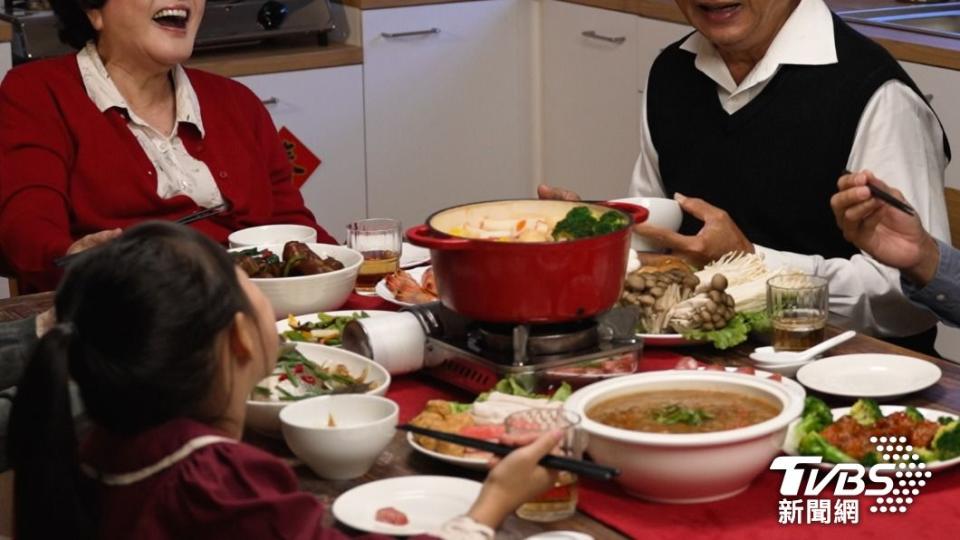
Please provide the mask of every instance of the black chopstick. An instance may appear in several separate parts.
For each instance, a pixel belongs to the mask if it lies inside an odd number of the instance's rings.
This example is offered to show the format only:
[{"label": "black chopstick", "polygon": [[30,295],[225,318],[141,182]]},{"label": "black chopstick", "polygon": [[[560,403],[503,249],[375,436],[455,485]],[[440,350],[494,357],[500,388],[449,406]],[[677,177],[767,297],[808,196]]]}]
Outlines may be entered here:
[{"label": "black chopstick", "polygon": [[[608,481],[619,475],[619,470],[585,461],[551,455],[547,455],[540,460],[539,464],[549,468],[566,471],[595,479]],[[402,424],[396,428],[452,443],[493,453],[498,456],[505,456],[517,448],[470,437],[437,431],[408,424]]]},{"label": "black chopstick", "polygon": [[[873,196],[895,208],[911,216],[915,216],[916,214],[915,210],[907,204],[894,197],[894,196],[878,187],[868,182],[867,186]],[[849,171],[844,169],[843,174],[846,175],[853,174]]]},{"label": "black chopstick", "polygon": [[[229,210],[231,204],[225,201],[221,204],[197,211],[180,218],[174,222],[177,224],[185,225],[209,218]],[[80,252],[64,256],[54,260],[55,267],[64,267],[76,256],[83,252]]]}]

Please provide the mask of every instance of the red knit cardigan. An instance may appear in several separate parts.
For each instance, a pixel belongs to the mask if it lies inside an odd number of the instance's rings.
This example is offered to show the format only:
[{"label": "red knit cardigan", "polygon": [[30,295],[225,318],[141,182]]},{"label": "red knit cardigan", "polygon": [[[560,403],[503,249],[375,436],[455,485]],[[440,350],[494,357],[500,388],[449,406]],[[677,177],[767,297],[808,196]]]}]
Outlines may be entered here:
[{"label": "red knit cardigan", "polygon": [[[124,111],[114,108],[101,113],[86,94],[74,54],[22,65],[9,72],[0,85],[0,251],[20,282],[21,289],[34,291],[54,288],[61,274],[52,265],[78,237],[101,230],[127,227],[146,220],[175,220],[200,209],[185,195],[162,200],[158,195],[155,169],[126,123]],[[198,98],[206,137],[192,125],[181,123],[177,130],[190,154],[208,166],[231,212],[192,225],[223,244],[230,232],[246,227],[274,223],[297,223],[317,228],[319,242],[336,243],[316,222],[291,179],[291,169],[274,126],[262,103],[250,90],[233,80],[189,68],[187,72]]]}]

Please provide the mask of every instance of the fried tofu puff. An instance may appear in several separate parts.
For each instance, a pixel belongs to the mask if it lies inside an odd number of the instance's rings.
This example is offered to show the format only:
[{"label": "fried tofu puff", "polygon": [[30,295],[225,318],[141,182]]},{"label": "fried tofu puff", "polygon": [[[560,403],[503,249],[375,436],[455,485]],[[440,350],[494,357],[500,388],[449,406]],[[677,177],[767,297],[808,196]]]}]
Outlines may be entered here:
[{"label": "fried tofu puff", "polygon": [[[473,418],[469,412],[454,413],[450,402],[441,400],[431,400],[420,414],[411,421],[411,425],[449,433],[458,433],[462,428],[474,425]],[[462,457],[467,449],[462,446],[420,435],[414,435],[415,439],[420,445],[429,450],[449,455]]]}]

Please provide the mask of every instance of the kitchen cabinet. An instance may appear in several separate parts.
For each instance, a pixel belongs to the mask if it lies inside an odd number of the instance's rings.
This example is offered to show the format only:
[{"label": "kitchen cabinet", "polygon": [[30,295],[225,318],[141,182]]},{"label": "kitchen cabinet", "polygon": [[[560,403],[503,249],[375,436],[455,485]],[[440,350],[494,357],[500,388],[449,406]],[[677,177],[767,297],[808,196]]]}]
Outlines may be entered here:
[{"label": "kitchen cabinet", "polygon": [[644,87],[649,69],[662,48],[690,32],[689,26],[638,17],[630,14],[552,0],[547,0],[542,7],[542,74],[543,178],[546,183],[571,188],[587,199],[606,199],[626,196],[639,149],[640,133],[640,115]]},{"label": "kitchen cabinet", "polygon": [[548,0],[542,4],[541,20],[542,44],[542,136],[543,182],[572,189],[586,199],[597,200],[626,196],[632,169],[639,150],[638,124],[640,114],[638,96],[640,73],[638,34],[639,18],[634,15],[552,0]]},{"label": "kitchen cabinet", "polygon": [[955,97],[960,86],[960,71],[906,62],[901,62],[901,64],[923,93],[931,100],[931,104],[936,112],[945,130],[953,151],[953,162],[946,168],[946,186],[960,189],[960,165],[956,164],[960,156],[960,110]]},{"label": "kitchen cabinet", "polygon": [[240,77],[236,79],[252,89],[265,104],[277,128],[285,127],[322,161],[319,167],[301,188],[306,204],[315,215],[319,224],[340,241],[345,240],[345,227],[350,221],[366,217],[366,184],[364,150],[364,118],[362,66],[356,65],[341,67],[297,71]]},{"label": "kitchen cabinet", "polygon": [[368,206],[370,216],[399,218],[406,227],[423,222],[432,212],[453,205],[475,201],[532,195],[533,183],[533,55],[532,44],[534,3],[524,0],[489,0],[470,2],[362,11]]}]

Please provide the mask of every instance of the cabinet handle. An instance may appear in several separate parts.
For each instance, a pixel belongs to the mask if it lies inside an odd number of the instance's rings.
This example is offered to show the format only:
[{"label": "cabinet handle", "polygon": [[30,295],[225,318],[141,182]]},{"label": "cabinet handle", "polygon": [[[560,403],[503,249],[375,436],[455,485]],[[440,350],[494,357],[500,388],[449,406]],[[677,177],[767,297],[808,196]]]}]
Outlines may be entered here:
[{"label": "cabinet handle", "polygon": [[388,39],[408,37],[433,35],[440,33],[440,29],[436,27],[424,30],[403,32],[391,33],[381,33],[381,37]]},{"label": "cabinet handle", "polygon": [[603,41],[615,44],[621,44],[625,42],[627,38],[625,36],[611,37],[598,34],[594,30],[582,31],[582,36],[592,39]]},{"label": "cabinet handle", "polygon": [[934,95],[932,94],[924,94],[923,98],[924,97],[928,103],[932,103],[932,102],[934,99]]},{"label": "cabinet handle", "polygon": [[266,99],[262,99],[261,101],[263,105],[268,106],[276,105],[279,103],[279,99],[276,97],[270,97]]}]

